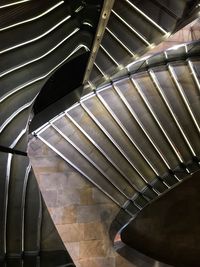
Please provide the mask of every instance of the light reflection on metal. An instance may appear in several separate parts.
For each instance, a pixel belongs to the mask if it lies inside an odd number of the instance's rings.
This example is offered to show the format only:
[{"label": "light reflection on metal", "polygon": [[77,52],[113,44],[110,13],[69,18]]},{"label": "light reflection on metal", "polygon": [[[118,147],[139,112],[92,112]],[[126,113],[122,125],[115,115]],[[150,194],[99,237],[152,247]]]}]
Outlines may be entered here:
[{"label": "light reflection on metal", "polygon": [[[153,171],[158,177],[159,175],[159,174],[153,165],[145,155],[143,152],[132,138],[128,132],[127,131],[127,136],[129,136],[130,141],[131,141],[141,155],[148,164]],[[133,110],[129,104],[127,100],[115,84],[114,83],[113,87],[119,96],[122,100],[125,105],[130,113],[136,121],[137,123],[136,117],[135,119],[135,114]]]},{"label": "light reflection on metal", "polygon": [[74,163],[73,164],[71,160],[67,158],[59,151],[53,146],[42,137],[39,135],[37,135],[38,138],[52,150],[58,155],[66,162],[72,167],[79,173],[82,175],[93,184],[101,191],[106,195],[114,202],[120,207],[121,207],[121,204],[109,194],[104,190],[96,183],[95,183],[91,177],[90,177],[84,172],[76,165]]},{"label": "light reflection on metal", "polygon": [[187,109],[198,131],[199,134],[200,132],[200,128],[196,119],[190,106],[188,102],[187,96],[186,96],[182,87],[178,80],[177,76],[173,67],[171,66],[173,65],[168,64],[168,68],[172,78],[173,78],[173,82],[174,81],[177,88],[182,98],[184,103],[185,103]]},{"label": "light reflection on metal", "polygon": [[200,93],[200,84],[199,80],[197,76],[197,74],[195,70],[194,66],[191,60],[188,60],[188,63],[191,71],[196,84],[199,91]]},{"label": "light reflection on metal", "polygon": [[30,40],[26,41],[22,43],[20,43],[16,45],[5,49],[0,51],[0,54],[2,54],[9,51],[17,48],[28,44],[31,43],[32,43],[42,38],[47,35],[58,27],[66,21],[71,18],[71,15],[68,15],[68,16],[55,25],[47,31],[44,33]]},{"label": "light reflection on metal", "polygon": [[15,139],[9,147],[13,149],[22,137],[25,133],[26,133],[27,129],[28,128],[23,129],[20,133]]},{"label": "light reflection on metal", "polygon": [[[159,148],[153,140],[149,133],[148,132],[145,128],[144,126],[137,115],[136,114],[134,111],[135,118],[138,124],[144,133],[147,138],[155,149],[169,170],[170,168],[171,170],[170,166],[162,153]],[[140,96],[140,89],[138,84],[134,79],[132,76],[130,79],[136,90],[139,94]]]},{"label": "light reflection on metal", "polygon": [[[108,111],[111,115],[118,125],[122,130],[131,142],[135,146],[134,140],[133,142],[129,134],[122,123],[114,113],[112,110],[105,101],[102,97],[100,93],[97,92],[97,95],[102,104],[103,104]],[[143,181],[147,184],[148,184],[148,181],[146,179],[135,166],[131,160],[129,158],[123,150],[123,154],[126,159],[132,167],[137,173]]]},{"label": "light reflection on metal", "polygon": [[19,109],[15,110],[15,111],[12,115],[8,117],[0,127],[0,133],[2,133],[2,132],[9,123],[19,114],[24,110],[30,107],[33,103],[35,99],[35,97],[33,100],[20,107]]},{"label": "light reflection on metal", "polygon": [[35,136],[38,134],[42,133],[43,132],[48,128],[50,127],[50,123],[48,122],[46,123],[40,127],[36,129],[36,130],[32,132],[32,135]]},{"label": "light reflection on metal", "polygon": [[90,23],[86,21],[85,21],[81,24],[86,25],[90,27],[92,27],[94,26]]},{"label": "light reflection on metal", "polygon": [[[107,137],[120,153],[126,160],[128,159],[122,148],[120,147],[110,134],[105,128],[93,114],[86,106],[83,101],[82,103],[81,101],[81,105],[86,112],[89,116],[95,123],[100,129]],[[119,173],[129,182],[130,182],[129,179],[125,173],[115,164],[115,166],[116,166]]]},{"label": "light reflection on metal", "polygon": [[[89,99],[95,95],[95,92],[93,91],[91,92],[90,93],[86,95],[81,97],[80,101],[83,101]],[[68,111],[68,110],[67,109],[67,111]]]},{"label": "light reflection on metal", "polygon": [[60,66],[73,55],[79,50],[82,48],[83,48],[87,51],[89,51],[89,49],[86,45],[80,44],[65,58],[58,64],[52,69],[47,73],[42,76],[39,77],[33,80],[29,81],[22,85],[12,90],[11,90],[0,98],[0,103],[2,102],[10,96],[15,93],[27,87],[28,86],[33,84],[46,78],[54,71]]},{"label": "light reflection on metal", "polygon": [[4,5],[0,6],[0,10],[1,9],[15,5],[21,4],[27,2],[32,1],[30,0],[23,0],[14,2]]},{"label": "light reflection on metal", "polygon": [[93,81],[88,80],[87,82],[93,91],[95,88],[97,87],[91,82]]},{"label": "light reflection on metal", "polygon": [[100,44],[101,44],[104,33],[113,5],[115,0],[104,0],[103,6],[101,12],[99,21],[93,45],[86,69],[84,74],[83,83],[84,84],[86,84],[88,82],[91,72],[93,68],[94,63],[99,49]]},{"label": "light reflection on metal", "polygon": [[24,241],[25,233],[24,235],[25,229],[25,206],[26,192],[28,180],[31,169],[31,167],[30,162],[28,166],[27,166],[25,175],[24,180],[23,186],[22,199],[22,210],[21,215],[22,213],[22,220],[21,218],[22,223],[21,228],[22,226],[22,244],[21,242],[22,247],[21,248],[23,253],[24,249]]},{"label": "light reflection on metal", "polygon": [[[68,117],[69,119],[79,130],[97,149],[111,164],[122,176],[124,176],[123,172],[121,170],[118,165],[116,165],[113,161],[101,147],[93,140],[90,136],[76,121],[66,112],[67,119]],[[136,187],[135,189],[137,190]]]},{"label": "light reflection on metal", "polygon": [[83,6],[81,5],[73,12],[77,13],[80,12],[83,8]]},{"label": "light reflection on metal", "polygon": [[115,40],[128,52],[131,56],[135,57],[135,53],[134,53],[119,39],[107,26],[106,29]]},{"label": "light reflection on metal", "polygon": [[174,114],[172,109],[163,91],[161,85],[160,87],[159,81],[158,81],[156,76],[153,70],[152,71],[152,77],[155,85],[164,102],[166,106],[173,118],[178,128],[187,144],[190,150],[194,157],[195,156],[196,158],[196,155],[190,143],[181,126],[177,119],[175,114]]},{"label": "light reflection on metal", "polygon": [[6,242],[7,238],[7,218],[8,204],[8,200],[9,186],[10,176],[11,166],[13,155],[9,153],[8,156],[6,170],[5,188],[4,199],[4,227],[4,241],[3,239],[4,247],[4,251],[6,255],[7,250],[7,246]]},{"label": "light reflection on metal", "polygon": [[59,6],[65,2],[63,1],[58,2],[56,5],[55,5],[50,8],[42,13],[41,14],[29,19],[22,21],[19,22],[2,28],[0,28],[0,32],[14,27],[30,22],[38,19],[44,16],[49,13],[53,10],[57,8]]},{"label": "light reflection on metal", "polygon": [[101,43],[100,47],[107,55],[116,66],[119,66],[119,64],[111,55],[105,48]]},{"label": "light reflection on metal", "polygon": [[47,52],[39,57],[38,57],[23,64],[17,66],[4,72],[0,74],[0,78],[1,78],[10,73],[21,68],[30,64],[38,61],[42,59],[53,52],[55,50],[62,44],[81,29],[77,28],[75,29],[61,41],[55,46]]},{"label": "light reflection on metal", "polygon": [[[171,146],[177,157],[180,161],[182,164],[183,162],[183,158],[182,158],[180,153],[177,149],[175,145],[171,139],[168,135],[164,128],[163,127],[161,123],[154,112],[151,106],[148,102],[146,98],[144,100],[149,110],[159,126],[166,138]],[[154,81],[154,74],[151,69],[150,71],[149,69],[149,74],[152,79],[153,83]]]},{"label": "light reflection on metal", "polygon": [[116,13],[113,9],[112,12],[118,19],[124,23],[124,26],[125,24],[127,28],[128,28],[141,40],[148,46],[149,46],[153,45],[147,41],[143,36],[130,25],[117,13]]},{"label": "light reflection on metal", "polygon": [[122,194],[128,199],[129,198],[123,191],[123,190],[118,187],[112,180],[98,165],[86,154],[69,138],[57,127],[53,124],[50,125],[65,139],[65,140],[75,148],[75,150],[77,150],[87,161],[91,163],[91,165],[95,167],[106,179],[107,180]]},{"label": "light reflection on metal", "polygon": [[131,2],[128,0],[124,0],[133,8],[144,17],[156,27],[160,31],[164,34],[168,36],[170,33],[165,30],[160,26],[153,20],[143,12],[136,6]]},{"label": "light reflection on metal", "polygon": [[[162,152],[161,152],[159,147],[155,144],[152,137],[151,138],[149,134],[145,129],[145,128],[142,124],[141,122],[141,126],[146,133],[145,133],[149,140],[152,144],[162,159],[166,166],[170,169],[171,169],[171,167],[167,160],[164,156]],[[150,112],[151,110],[150,106],[138,83],[133,77],[131,79],[137,91],[141,98],[144,102],[148,108]],[[151,113],[155,119],[154,113]]]},{"label": "light reflection on metal", "polygon": [[129,63],[126,67],[129,72],[130,70],[130,68],[139,62],[143,62],[143,61],[148,59],[153,55],[149,55],[142,57],[139,59],[133,62]]},{"label": "light reflection on metal", "polygon": [[162,181],[164,185],[166,185],[167,188],[170,189],[170,187],[163,179]]},{"label": "light reflection on metal", "polygon": [[104,73],[101,69],[96,63],[95,61],[94,64],[94,65],[101,74],[106,78],[109,77],[105,74],[107,73]]},{"label": "light reflection on metal", "polygon": [[108,161],[118,170],[118,166],[112,161],[110,157],[108,157],[108,156],[104,150],[95,142],[85,130],[81,127],[80,126],[66,111],[66,117],[69,118],[70,121],[78,128],[81,133],[83,133],[84,136],[95,146]]}]

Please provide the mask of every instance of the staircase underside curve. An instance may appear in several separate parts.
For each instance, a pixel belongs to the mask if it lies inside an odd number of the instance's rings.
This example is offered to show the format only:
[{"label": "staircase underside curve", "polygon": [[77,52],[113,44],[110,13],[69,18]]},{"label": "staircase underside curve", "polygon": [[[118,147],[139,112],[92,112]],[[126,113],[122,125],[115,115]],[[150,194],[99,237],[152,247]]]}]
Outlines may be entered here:
[{"label": "staircase underside curve", "polygon": [[[68,264],[74,265],[64,246],[55,228],[52,224],[51,218],[46,215],[47,210],[42,201],[41,194],[26,153],[28,140],[29,126],[32,116],[33,104],[41,89],[57,69],[82,55],[87,54],[90,49],[98,17],[101,1],[82,6],[82,1],[41,1],[34,0],[30,1],[1,1],[0,6],[0,121],[0,198],[1,202],[0,209],[0,260],[7,258],[22,258],[28,255],[37,257],[43,251],[63,250],[65,255],[64,259],[53,264]],[[32,263],[28,262],[33,266],[46,263],[43,257]],[[91,22],[91,26],[83,25],[88,18]],[[8,265],[15,266],[13,259]],[[19,266],[23,265],[23,261],[19,260]],[[76,11],[79,6],[80,10]]]},{"label": "staircase underside curve", "polygon": [[128,64],[142,56],[144,53],[149,52],[162,41],[167,39],[172,34],[186,25],[196,17],[198,17],[199,8],[198,1],[171,1],[145,0],[141,1],[133,0],[115,0],[104,35],[97,54],[91,74],[89,78],[89,86],[98,87],[103,82],[108,82],[111,76],[115,74],[122,69]]},{"label": "staircase underside curve", "polygon": [[[197,43],[194,47],[186,46],[187,50],[180,62],[173,60],[170,66],[163,65],[163,69],[150,68],[150,73],[133,74],[133,79],[125,77],[125,85],[129,84],[142,104],[142,113],[144,117],[141,123],[137,119],[139,110],[130,111],[129,104],[124,102],[121,91],[124,81],[116,81],[116,86],[110,86],[105,90],[101,90],[82,100],[80,104],[67,111],[65,116],[60,119],[68,120],[70,133],[59,129],[60,120],[56,121],[47,131],[55,136],[48,140],[44,138],[46,131],[39,135],[47,142],[59,140],[64,143],[67,147],[58,147],[56,151],[63,158],[77,171],[92,182],[109,197],[132,218],[145,206],[158,196],[176,184],[186,176],[198,169],[199,165],[197,138],[199,129],[198,104],[199,75],[198,70]],[[41,89],[55,71],[69,61],[85,53],[91,49],[95,29],[101,2],[85,1],[58,1],[54,2],[34,0],[30,1],[1,1],[0,12],[0,103],[1,110],[0,125],[0,172],[1,176],[0,185],[0,196],[1,200],[0,213],[0,240],[0,256],[21,257],[34,251],[35,255],[39,253],[41,246],[37,233],[39,232],[41,223],[41,209],[45,212],[39,191],[26,154],[29,124],[32,117],[32,108],[35,100]],[[168,127],[165,131],[161,128],[169,125],[150,110],[151,103],[147,102],[157,97],[166,113],[166,121],[172,123],[171,128],[175,130],[180,138],[177,149],[173,144],[175,135],[170,136]],[[141,91],[146,80],[151,79],[152,90],[165,90],[167,86],[174,89],[167,95],[160,93],[152,98]],[[191,1],[191,6],[186,7],[187,1],[183,1],[183,6],[173,8],[182,12],[176,16],[184,19],[184,9],[192,15],[197,1]],[[134,122],[138,135],[133,135],[128,127],[126,118]],[[118,115],[112,104],[116,100],[123,112]],[[145,119],[146,110],[149,117],[156,128],[149,128],[148,123]],[[191,80],[192,94],[188,94],[184,84]],[[175,108],[173,100],[173,94],[177,95],[179,104]],[[175,19],[172,26],[174,32],[177,28],[179,19]],[[136,139],[141,134],[144,138],[144,143],[138,143]],[[169,84],[160,84],[166,76]],[[83,145],[75,142],[80,140],[80,136],[84,140]],[[182,69],[186,69],[187,76],[182,76]],[[154,65],[160,65],[158,57]],[[67,152],[72,154],[69,161]],[[101,158],[100,165],[95,161]],[[192,60],[185,61],[190,55]],[[137,161],[131,160],[136,155]],[[162,35],[156,40],[162,40]],[[156,119],[161,120],[161,126]],[[188,72],[189,67],[193,76]],[[85,12],[89,6],[89,13]],[[174,56],[179,55],[177,50]],[[126,117],[117,117],[121,114]],[[167,103],[172,100],[169,107]],[[172,110],[176,113],[174,118]],[[109,98],[110,93],[114,98]],[[35,242],[30,242],[29,238]]]},{"label": "staircase underside curve", "polygon": [[182,45],[174,50],[170,49],[150,57],[146,60],[136,62],[129,67],[129,75],[121,77],[85,96],[76,104],[52,120],[43,128],[34,133],[38,138],[69,165],[76,172],[88,180],[112,200],[121,210],[111,228],[111,238],[115,236],[117,232],[137,216],[143,208],[173,188],[194,173],[200,169],[200,144],[199,140],[200,132],[200,88],[199,80],[200,70],[199,55],[200,43],[198,41]]}]

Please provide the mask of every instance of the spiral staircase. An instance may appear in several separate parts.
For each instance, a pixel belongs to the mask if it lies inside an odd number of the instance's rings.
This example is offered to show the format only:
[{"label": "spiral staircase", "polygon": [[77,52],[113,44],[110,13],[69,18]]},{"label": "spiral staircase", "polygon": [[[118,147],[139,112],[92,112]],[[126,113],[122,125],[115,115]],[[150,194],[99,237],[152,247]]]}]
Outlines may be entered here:
[{"label": "spiral staircase", "polygon": [[[58,262],[54,261],[57,256],[48,261],[48,266],[75,266],[72,260],[65,249],[45,206],[27,155],[27,145],[30,125],[34,135],[52,150],[77,172],[90,182],[118,205],[124,215],[124,219],[116,220],[115,234],[136,217],[146,205],[147,206],[199,170],[200,154],[199,136],[200,132],[199,100],[200,88],[199,41],[190,42],[154,55],[142,56],[161,42],[199,16],[199,1],[133,1],[103,1],[46,1],[30,0],[18,1],[2,0],[0,4],[0,137],[0,197],[1,201],[0,212],[0,253],[2,266],[46,266],[45,254],[61,253]],[[65,87],[60,83],[62,90],[55,88],[51,79],[59,70],[64,68],[63,77],[67,66],[78,76],[78,68],[82,69],[78,82],[72,77],[67,77],[71,86]],[[55,108],[61,103],[62,113],[52,119],[59,110]],[[36,116],[33,120],[33,108]]]}]

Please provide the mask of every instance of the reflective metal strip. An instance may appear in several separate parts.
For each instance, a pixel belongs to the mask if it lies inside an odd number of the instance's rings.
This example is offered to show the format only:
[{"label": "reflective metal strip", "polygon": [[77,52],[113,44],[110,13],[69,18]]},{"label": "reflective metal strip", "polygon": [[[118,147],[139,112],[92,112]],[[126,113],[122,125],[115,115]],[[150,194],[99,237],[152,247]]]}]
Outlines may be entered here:
[{"label": "reflective metal strip", "polygon": [[[156,150],[159,155],[162,159],[166,166],[170,169],[171,169],[171,168],[168,162],[167,161],[167,160],[163,154],[160,150],[156,143],[154,142],[152,138],[149,134],[147,130],[145,128],[142,123],[137,116],[138,121],[140,126],[151,143]],[[134,79],[135,78],[131,78],[131,80],[137,91],[141,98],[146,104],[147,106],[147,102],[145,100],[145,96],[143,94],[139,85]]]},{"label": "reflective metal strip", "polygon": [[153,20],[143,12],[136,6],[131,2],[129,0],[125,0],[128,4],[140,14],[144,17],[160,31],[164,34],[168,36],[169,36],[170,33],[166,31],[161,27]]},{"label": "reflective metal strip", "polygon": [[121,21],[131,30],[134,34],[148,46],[149,46],[153,45],[150,43],[139,33],[131,26],[118,14],[113,10],[112,9],[112,13]]},{"label": "reflective metal strip", "polygon": [[30,162],[27,168],[26,167],[26,172],[25,174],[23,187],[22,200],[22,210],[21,215],[22,213],[22,220],[21,218],[22,224],[22,253],[24,250],[24,241],[25,235],[24,237],[25,223],[25,207],[26,191],[29,175],[31,170],[31,166]]},{"label": "reflective metal strip", "polygon": [[[66,115],[68,119],[69,117],[69,119],[80,131],[97,149],[112,165],[125,179],[127,179],[123,172],[121,170],[112,160],[102,148],[89,136],[85,130],[81,127],[80,126],[66,111]],[[132,184],[131,184],[137,192],[138,189]],[[130,183],[129,180],[128,182]]]},{"label": "reflective metal strip", "polygon": [[10,69],[0,74],[0,78],[3,77],[8,74],[23,67],[35,62],[36,62],[42,59],[53,52],[54,51],[62,44],[81,29],[77,28],[68,35],[61,41],[55,46],[47,52],[39,57],[36,58],[27,62]]},{"label": "reflective metal strip", "polygon": [[191,60],[188,60],[188,64],[192,73],[194,79],[196,84],[199,91],[200,93],[200,83],[195,70],[194,67],[194,66]]},{"label": "reflective metal strip", "polygon": [[[121,122],[117,117],[112,110],[105,101],[99,93],[97,91],[97,96],[101,102],[108,111],[112,117],[116,122],[118,125],[121,130],[122,128],[122,130],[131,142],[135,147],[135,142],[134,144],[130,138],[131,138],[129,134]],[[123,154],[123,155],[128,162],[132,167],[138,174],[144,182],[148,184],[148,181],[146,179],[135,166],[134,164],[122,149],[120,148],[122,150]]]},{"label": "reflective metal strip", "polygon": [[24,105],[18,109],[9,117],[8,117],[0,127],[0,133],[2,133],[2,132],[9,123],[19,114],[24,110],[28,108],[32,105],[35,100],[35,97],[33,100]]},{"label": "reflective metal strip", "polygon": [[86,46],[82,44],[80,44],[63,60],[47,73],[42,76],[39,77],[31,81],[26,82],[25,84],[21,85],[18,87],[12,90],[11,90],[0,98],[0,103],[2,102],[11,95],[18,91],[27,87],[28,86],[46,78],[55,70],[60,66],[73,55],[79,50],[82,48],[83,48],[87,51],[89,51],[89,48]]},{"label": "reflective metal strip", "polygon": [[[152,164],[144,154],[143,152],[132,138],[128,132],[126,130],[126,133],[130,140],[138,151],[143,158],[147,163],[149,166],[158,177],[159,175],[157,171]],[[113,88],[119,96],[128,110],[131,114],[132,116],[135,114],[132,114],[132,109],[128,102],[124,96],[121,92],[117,87],[116,85],[113,85]]]},{"label": "reflective metal strip", "polygon": [[37,232],[37,245],[38,251],[40,251],[41,241],[41,234],[42,218],[43,214],[42,209],[42,199],[41,194],[39,189],[38,187],[39,193],[39,207],[38,218],[38,222],[37,227],[38,225]]},{"label": "reflective metal strip", "polygon": [[[96,118],[90,111],[82,102],[81,105],[86,112],[91,118],[100,129],[108,138],[113,144],[124,158],[128,161],[128,159],[126,155],[122,149],[116,142],[104,127]],[[123,171],[119,169],[120,173],[124,176],[126,180],[130,180],[129,179]],[[148,183],[144,177],[142,175],[141,178],[146,182],[144,183]]]},{"label": "reflective metal strip", "polygon": [[99,21],[96,32],[93,42],[93,44],[88,62],[84,75],[83,82],[83,84],[86,84],[88,81],[90,77],[93,67],[99,48],[100,45],[102,41],[102,39],[104,35],[105,28],[109,19],[111,10],[113,6],[115,0],[104,0],[103,3],[101,10],[101,15],[100,13]]},{"label": "reflective metal strip", "polygon": [[168,102],[167,98],[165,96],[161,87],[153,70],[151,70],[151,76],[159,93],[161,96],[166,106],[174,120],[179,130],[188,146],[190,150],[193,155],[193,156],[197,156],[196,155],[189,141],[177,119],[175,114],[174,114],[172,109],[171,108],[169,103]]},{"label": "reflective metal strip", "polygon": [[115,40],[127,51],[130,55],[134,57],[135,55],[136,57],[135,53],[130,50],[117,36],[107,27],[106,28],[106,29]]},{"label": "reflective metal strip", "polygon": [[4,207],[4,238],[3,242],[4,244],[4,251],[6,255],[7,249],[7,237],[6,239],[7,233],[7,217],[8,205],[8,201],[9,187],[10,175],[12,159],[13,155],[9,153],[8,156],[7,164],[6,168],[6,172],[5,187],[4,204],[3,203]]},{"label": "reflective metal strip", "polygon": [[49,13],[53,10],[57,8],[59,6],[65,2],[63,1],[61,1],[59,2],[55,5],[50,8],[42,13],[41,14],[29,19],[22,21],[19,22],[2,28],[0,28],[0,32],[6,30],[17,26],[20,25],[36,20],[44,16]]},{"label": "reflective metal strip", "polygon": [[59,151],[49,143],[43,138],[39,135],[38,134],[38,138],[52,150],[58,155],[72,167],[79,173],[83,176],[99,189],[101,191],[106,195],[114,202],[120,207],[122,207],[120,203],[118,203],[118,201],[111,196],[97,184],[86,174],[81,170],[80,170],[78,166],[77,166],[73,163],[67,158]]},{"label": "reflective metal strip", "polygon": [[81,24],[86,25],[93,28],[93,25],[87,21],[85,21]]},{"label": "reflective metal strip", "polygon": [[98,165],[89,157],[72,141],[57,127],[53,124],[51,122],[51,125],[65,140],[75,148],[75,150],[77,150],[84,158],[88,160],[88,162],[90,162],[92,166],[94,166],[112,185],[113,186],[122,194],[128,199],[130,198],[127,196],[126,195],[123,191],[114,184],[112,180]]},{"label": "reflective metal strip", "polygon": [[84,7],[81,5],[75,10],[75,13],[77,13],[81,11]]},{"label": "reflective metal strip", "polygon": [[16,45],[0,51],[0,54],[2,54],[9,51],[25,45],[36,41],[42,38],[47,35],[62,24],[70,18],[71,18],[71,15],[68,15],[68,16],[55,25],[47,31],[41,35],[38,36],[30,40],[26,41],[22,43],[20,43]]},{"label": "reflective metal strip", "polygon": [[93,81],[89,80],[87,82],[93,91],[93,89],[96,89],[96,86],[91,82]]},{"label": "reflective metal strip", "polygon": [[32,1],[30,0],[20,0],[22,1],[18,1],[4,5],[0,6],[0,10],[1,9],[15,5],[21,4],[27,2]]},{"label": "reflective metal strip", "polygon": [[173,67],[169,64],[168,63],[168,68],[172,78],[173,78],[173,80],[179,92],[186,107],[192,119],[194,124],[200,134],[200,128],[196,119],[190,106],[188,102],[187,96],[186,96],[182,87],[177,78],[177,76]]},{"label": "reflective metal strip", "polygon": [[104,73],[101,69],[96,63],[95,61],[94,64],[94,65],[100,73],[102,75],[105,77],[108,77],[106,73]]},{"label": "reflective metal strip", "polygon": [[101,43],[100,47],[106,54],[116,66],[119,66],[119,63],[112,57],[114,56],[110,56],[112,55],[106,50],[102,44]]},{"label": "reflective metal strip", "polygon": [[26,133],[27,129],[28,128],[23,129],[20,133],[11,144],[9,147],[13,149],[22,137],[25,133]]},{"label": "reflective metal strip", "polygon": [[[173,142],[170,138],[167,133],[163,127],[161,123],[157,117],[148,101],[144,95],[143,94],[143,98],[145,103],[155,120],[165,136],[168,142],[172,148],[180,162],[183,163],[183,159],[180,153],[177,149]],[[153,74],[152,70],[150,70],[148,71],[151,78],[154,84],[155,84],[154,81],[154,77],[153,79],[154,72]]]}]

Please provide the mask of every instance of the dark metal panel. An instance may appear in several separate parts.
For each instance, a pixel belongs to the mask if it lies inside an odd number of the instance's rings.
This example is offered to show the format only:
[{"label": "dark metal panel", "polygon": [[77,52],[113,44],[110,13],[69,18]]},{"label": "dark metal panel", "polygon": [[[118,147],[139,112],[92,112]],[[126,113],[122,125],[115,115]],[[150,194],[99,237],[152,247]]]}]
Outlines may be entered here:
[{"label": "dark metal panel", "polygon": [[171,76],[167,69],[164,69],[160,70],[156,70],[155,74],[168,102],[171,108],[173,113],[176,117],[186,136],[191,146],[195,153],[199,154],[200,150],[199,135],[196,129],[186,108],[183,102]]},{"label": "dark metal panel", "polygon": [[[19,113],[19,114],[12,119],[11,123],[9,123],[1,133],[0,143],[4,145],[9,147],[21,133],[22,129],[24,129],[27,127],[27,123],[29,119],[29,113],[32,108],[31,106],[28,110],[28,108]],[[12,130],[15,129],[15,131]]]},{"label": "dark metal panel", "polygon": [[14,155],[12,159],[10,174],[9,188],[8,199],[7,222],[6,227],[7,231],[6,232],[7,243],[6,245],[7,255],[14,256],[21,256],[23,252],[23,208],[24,210],[23,201],[23,197],[24,187],[26,187],[26,170],[28,166],[29,162],[28,158],[22,157],[24,156]]},{"label": "dark metal panel", "polygon": [[152,110],[151,107],[150,103],[155,101],[153,93],[151,93],[155,90],[151,87],[154,85],[150,81],[148,73],[144,72],[140,74],[133,76],[134,80],[136,83],[137,88],[137,92],[140,97],[141,98],[137,98],[137,113],[139,117],[142,117],[142,122],[145,128],[148,132],[154,141],[155,142],[156,142],[159,149],[164,156],[171,170],[172,169],[180,162],[180,161],[176,154],[175,155],[176,151],[171,145],[172,144],[168,142],[167,136],[164,131],[162,131],[163,128],[158,125],[155,120],[156,116],[153,112],[153,108]]},{"label": "dark metal panel", "polygon": [[[111,92],[106,93],[110,95],[109,99],[112,101],[112,107],[116,110],[116,114],[121,117],[125,127],[129,133],[131,137],[139,147],[145,156],[145,159],[148,159],[151,164],[157,175],[161,175],[165,173],[167,169],[162,159],[155,149],[155,144],[152,140],[145,128],[142,124],[143,122],[143,118],[146,115],[144,111],[141,109],[140,104],[141,101],[132,83],[127,80],[123,81],[114,85],[114,86],[119,95],[121,93],[124,98],[124,103],[128,102],[129,106],[121,104],[121,111],[116,109],[118,108],[114,106],[114,100],[111,96]],[[113,97],[117,98],[118,96],[114,93],[112,93]],[[142,114],[137,113],[142,110]]]},{"label": "dark metal panel", "polygon": [[14,67],[19,66],[23,64],[27,64],[28,62],[36,59],[41,57],[50,51],[60,43],[67,38],[68,35],[73,32],[78,25],[78,24],[75,18],[73,18],[59,26],[56,30],[52,32],[45,36],[45,38],[41,38],[39,41],[30,43],[27,45],[20,47],[17,48],[13,50],[9,51],[9,53],[0,54],[0,65],[1,73],[3,73],[13,68]]},{"label": "dark metal panel", "polygon": [[25,198],[25,206],[24,227],[24,253],[28,255],[37,254],[39,253],[40,249],[40,239],[41,229],[42,211],[41,196],[38,185],[36,179],[32,170],[31,170],[30,174],[29,174],[26,193]]},{"label": "dark metal panel", "polygon": [[[106,131],[108,133],[107,135],[115,147],[115,151],[117,151],[116,153],[111,156],[116,163],[120,161],[120,168],[129,180],[139,188],[141,189],[145,184],[141,177],[138,174],[130,163],[131,161],[129,158],[129,154],[126,152],[129,150],[128,148],[130,145],[130,151],[133,147],[130,141],[119,126],[118,125],[113,119],[112,117],[106,109],[101,103],[96,96],[85,101],[84,102],[84,103],[89,110],[94,115],[97,120],[102,126],[102,131]],[[111,152],[107,153],[111,154]]]},{"label": "dark metal panel", "polygon": [[0,204],[1,202],[0,211],[0,258],[4,257],[6,252],[6,222],[7,202],[8,192],[9,177],[11,156],[11,154],[4,153],[0,152],[0,178],[1,176],[0,183]]},{"label": "dark metal panel", "polygon": [[[16,28],[12,28],[7,31],[1,33],[0,53],[3,53],[4,50],[10,50],[14,49],[15,46],[22,46],[26,44],[24,43],[31,42],[35,40],[35,41],[39,38],[48,34],[48,32],[54,31],[53,30],[55,26],[56,29],[56,25],[62,24],[64,21],[69,19],[70,17],[69,11],[61,6],[60,6],[52,12],[50,14],[46,15],[44,19],[33,21],[27,24],[20,25]],[[11,34],[14,38],[9,38],[10,36]]]}]

